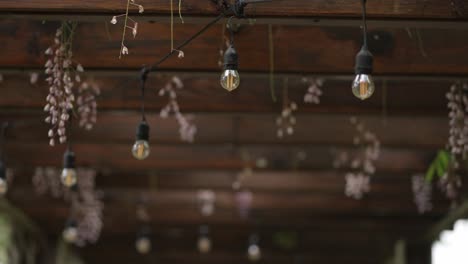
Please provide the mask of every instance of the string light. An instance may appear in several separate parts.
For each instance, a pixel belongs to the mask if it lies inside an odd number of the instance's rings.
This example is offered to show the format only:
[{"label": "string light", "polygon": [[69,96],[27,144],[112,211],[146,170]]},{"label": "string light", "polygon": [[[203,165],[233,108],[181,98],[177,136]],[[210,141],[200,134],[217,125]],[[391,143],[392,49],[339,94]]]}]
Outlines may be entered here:
[{"label": "string light", "polygon": [[77,241],[78,237],[78,233],[77,222],[72,218],[70,218],[66,223],[65,227],[62,233],[62,236],[65,242],[72,244],[73,244]]},{"label": "string light", "polygon": [[373,79],[371,75],[373,70],[373,54],[369,51],[367,43],[367,32],[366,9],[366,0],[362,0],[363,16],[363,45],[360,50],[356,57],[355,72],[356,76],[352,84],[352,91],[355,96],[360,99],[364,100],[372,96],[375,89],[375,85]]},{"label": "string light", "polygon": [[204,225],[200,227],[199,233],[199,237],[197,243],[197,247],[199,251],[199,252],[205,254],[210,252],[212,248],[212,243],[211,239],[209,235],[209,227],[205,225]]},{"label": "string light", "polygon": [[145,96],[144,92],[145,88],[145,85],[149,71],[145,66],[141,73],[141,104],[142,120],[137,128],[136,136],[136,140],[132,148],[132,153],[134,157],[138,160],[143,160],[148,157],[150,153],[149,138],[149,134],[150,128],[146,121],[145,112],[144,98]]},{"label": "string light", "polygon": [[73,150],[72,152],[69,146],[64,154],[63,163],[63,169],[61,175],[61,181],[64,186],[69,187],[69,188],[74,186],[77,182],[77,174],[75,164],[76,159]]},{"label": "string light", "polygon": [[137,234],[137,237],[135,243],[135,247],[138,253],[139,253],[143,255],[147,254],[151,251],[152,247],[152,242],[150,236],[150,228],[147,226],[143,226]]},{"label": "string light", "polygon": [[3,161],[1,159],[0,161],[0,195],[2,195],[2,196],[6,194],[8,190],[7,174],[5,165]]},{"label": "string light", "polygon": [[6,194],[8,190],[7,168],[4,161],[4,145],[6,130],[8,126],[8,123],[3,123],[1,128],[0,141],[0,195],[2,196]]},{"label": "string light", "polygon": [[230,22],[232,18],[230,18],[227,25],[230,33],[230,43],[228,48],[224,54],[224,70],[221,76],[220,81],[222,87],[227,90],[232,91],[239,87],[240,81],[240,76],[238,70],[238,54],[234,46],[233,35],[233,31],[232,26]]},{"label": "string light", "polygon": [[247,254],[249,261],[254,262],[256,262],[260,260],[262,256],[261,249],[259,246],[259,236],[255,234],[253,235],[251,235],[249,239],[249,244],[247,252]]}]

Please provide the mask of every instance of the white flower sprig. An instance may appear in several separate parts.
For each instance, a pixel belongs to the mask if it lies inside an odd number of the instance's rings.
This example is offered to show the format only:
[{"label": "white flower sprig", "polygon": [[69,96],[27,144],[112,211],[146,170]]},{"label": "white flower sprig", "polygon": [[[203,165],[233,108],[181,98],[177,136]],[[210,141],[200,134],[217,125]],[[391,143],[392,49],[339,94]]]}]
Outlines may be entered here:
[{"label": "white flower sprig", "polygon": [[277,130],[277,136],[278,138],[282,138],[286,135],[290,136],[294,134],[294,127],[296,124],[296,119],[294,115],[294,113],[297,109],[297,104],[294,102],[289,102],[289,104],[285,104],[281,113],[279,117],[278,116],[276,120]]},{"label": "white flower sprig", "polygon": [[75,96],[73,92],[73,88],[81,79],[79,74],[84,71],[83,67],[79,64],[75,63],[72,58],[73,56],[72,49],[73,37],[77,24],[76,22],[63,22],[61,26],[56,32],[53,45],[46,50],[45,54],[51,57],[45,64],[45,73],[47,76],[46,81],[49,85],[49,93],[46,99],[47,102],[43,110],[49,114],[44,121],[51,125],[48,135],[50,139],[49,144],[54,147],[57,138],[60,143],[65,143],[67,139],[66,134],[66,123],[70,118],[70,111],[74,108]]},{"label": "white flower sprig", "polygon": [[304,96],[304,102],[306,103],[315,104],[319,104],[320,102],[320,97],[322,96],[322,92],[321,87],[323,86],[324,80],[319,78],[303,78],[302,81],[303,82],[308,84],[308,88],[305,95]]},{"label": "white flower sprig", "polygon": [[414,203],[416,204],[417,209],[420,214],[423,214],[431,211],[433,206],[432,203],[432,186],[430,182],[426,181],[424,175],[417,174],[412,176],[412,187],[414,199]]},{"label": "white flower sprig", "polygon": [[168,118],[172,114],[176,119],[179,125],[179,132],[181,140],[192,143],[197,132],[197,127],[193,122],[191,117],[188,117],[182,114],[180,111],[179,105],[177,101],[177,96],[176,89],[182,89],[184,86],[182,81],[178,76],[174,76],[163,88],[159,90],[159,96],[168,96],[169,101],[166,106],[161,109],[160,114],[161,118]]},{"label": "white flower sprig", "polygon": [[[123,17],[124,17],[124,24],[122,36],[121,45],[119,56],[119,60],[123,55],[127,55],[129,54],[129,50],[127,46],[125,44],[125,40],[127,29],[131,30],[131,32],[134,38],[135,38],[138,32],[138,23],[129,16],[129,13],[130,7],[137,7],[140,14],[144,12],[144,8],[143,5],[139,4],[136,3],[135,0],[127,0],[126,12],[124,14],[113,16],[110,22],[114,25],[118,23],[118,18]],[[129,21],[133,23],[132,27],[129,25]]]},{"label": "white flower sprig", "polygon": [[353,117],[349,120],[356,130],[356,134],[353,139],[353,143],[357,149],[357,152],[352,154],[345,152],[339,152],[337,155],[333,164],[335,168],[339,168],[343,166],[348,166],[353,170],[346,173],[345,178],[346,182],[345,187],[345,192],[346,196],[359,200],[367,193],[370,192],[370,182],[371,176],[375,174],[376,169],[374,163],[379,158],[380,152],[380,142],[375,134],[365,128],[364,124],[355,117]]},{"label": "white flower sprig", "polygon": [[87,130],[91,130],[94,126],[97,120],[97,103],[96,98],[100,93],[100,89],[98,85],[93,81],[85,81],[78,87],[77,102],[76,100],[77,106],[77,110],[79,117],[79,125]]}]

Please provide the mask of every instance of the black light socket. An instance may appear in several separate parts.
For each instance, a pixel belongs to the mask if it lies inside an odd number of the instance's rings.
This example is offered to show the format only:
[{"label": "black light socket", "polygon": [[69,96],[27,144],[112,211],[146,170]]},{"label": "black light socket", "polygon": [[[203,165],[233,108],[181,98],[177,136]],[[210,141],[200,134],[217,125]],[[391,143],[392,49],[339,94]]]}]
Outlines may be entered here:
[{"label": "black light socket", "polygon": [[207,237],[209,234],[209,226],[205,225],[201,225],[199,229],[199,232],[201,236]]},{"label": "black light socket", "polygon": [[75,168],[75,160],[76,160],[74,152],[70,150],[68,150],[64,153],[63,162],[63,168],[69,169],[74,168]]},{"label": "black light socket", "polygon": [[0,179],[6,180],[6,167],[3,161],[4,160],[0,160]]},{"label": "black light socket", "polygon": [[74,218],[70,218],[66,221],[65,226],[65,228],[77,228],[77,223],[75,219]]},{"label": "black light socket", "polygon": [[254,234],[250,236],[249,239],[249,244],[252,245],[256,245],[260,242],[260,238],[258,234]]},{"label": "black light socket", "polygon": [[226,51],[224,55],[224,70],[238,70],[238,54],[233,45],[230,45]]},{"label": "black light socket", "polygon": [[137,233],[137,239],[144,238],[150,239],[151,233],[151,229],[148,225],[144,224],[146,225],[141,226]]},{"label": "black light socket", "polygon": [[355,72],[357,75],[360,74],[365,74],[369,75],[372,74],[373,70],[373,56],[372,54],[366,46],[363,46],[359,52],[356,56]]},{"label": "black light socket", "polygon": [[140,123],[137,128],[136,135],[136,139],[139,140],[143,140],[148,141],[149,139],[149,134],[150,128],[148,124],[144,121],[140,122]]}]

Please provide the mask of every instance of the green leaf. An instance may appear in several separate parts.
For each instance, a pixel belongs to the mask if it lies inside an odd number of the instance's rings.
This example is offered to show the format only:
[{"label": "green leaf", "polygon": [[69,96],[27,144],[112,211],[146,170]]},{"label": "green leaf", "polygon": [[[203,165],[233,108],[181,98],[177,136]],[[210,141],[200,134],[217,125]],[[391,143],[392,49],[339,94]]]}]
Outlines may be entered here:
[{"label": "green leaf", "polygon": [[432,163],[428,169],[426,173],[426,181],[431,182],[432,182],[433,178],[434,178],[435,170],[435,163]]}]

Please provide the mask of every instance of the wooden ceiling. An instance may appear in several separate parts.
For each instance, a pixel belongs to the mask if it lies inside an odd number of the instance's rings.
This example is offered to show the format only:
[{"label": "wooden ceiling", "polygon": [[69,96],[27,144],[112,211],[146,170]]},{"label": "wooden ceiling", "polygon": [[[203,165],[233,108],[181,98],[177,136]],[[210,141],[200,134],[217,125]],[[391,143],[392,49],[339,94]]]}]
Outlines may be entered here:
[{"label": "wooden ceiling", "polygon": [[[370,100],[362,102],[354,98],[350,90],[355,55],[361,44],[359,1],[341,0],[287,0],[247,6],[246,13],[256,19],[253,24],[243,23],[234,38],[240,57],[241,86],[230,94],[219,86],[219,52],[223,24],[217,24],[184,49],[185,59],[168,59],[148,80],[147,106],[151,128],[151,155],[145,162],[131,159],[130,149],[139,117],[139,69],[156,61],[167,53],[170,47],[169,0],[140,0],[146,13],[132,15],[140,24],[136,39],[127,39],[130,54],[119,61],[121,26],[109,24],[110,17],[124,12],[126,1],[106,0],[1,0],[0,5],[0,71],[5,78],[0,87],[0,120],[14,121],[7,145],[9,164],[18,172],[9,198],[39,223],[51,237],[58,235],[68,215],[68,207],[65,203],[32,194],[31,177],[36,166],[60,166],[64,147],[49,148],[42,109],[48,89],[42,77],[37,84],[30,84],[28,72],[41,72],[45,61],[44,52],[51,43],[60,19],[80,21],[74,44],[75,57],[101,88],[97,126],[92,132],[74,131],[74,146],[79,165],[96,168],[99,172],[97,184],[105,193],[104,229],[101,241],[80,251],[89,263],[100,263],[111,258],[114,263],[154,262],[156,258],[162,263],[246,263],[245,248],[249,234],[257,230],[262,237],[266,263],[381,263],[389,256],[397,239],[407,239],[411,245],[420,242],[428,228],[442,218],[450,205],[441,197],[436,197],[434,210],[423,216],[419,216],[412,201],[411,177],[414,173],[423,172],[437,150],[445,145],[448,134],[445,92],[454,81],[466,78],[468,71],[468,23],[467,7],[454,0],[368,0],[370,37],[375,57],[376,92]],[[382,150],[370,194],[360,202],[344,196],[344,172],[332,168],[332,150],[353,150],[350,116],[358,116],[382,140]],[[281,98],[283,78],[289,78],[289,98],[300,104],[295,136],[282,140],[276,138],[275,118],[281,112],[281,102],[272,102],[269,90],[268,24],[272,25],[275,50],[276,94]],[[183,78],[185,88],[179,92],[179,103],[183,112],[194,114],[198,130],[194,144],[180,142],[176,121],[160,119],[158,112],[167,100],[157,95],[157,91],[173,73]],[[182,10],[186,23],[175,25],[175,44],[187,39],[218,13],[216,6],[209,0],[182,0]],[[231,184],[242,168],[262,157],[268,158],[269,167],[257,170],[243,185],[254,193],[252,218],[243,221],[236,212]],[[138,256],[132,246],[138,223],[135,216],[135,203],[143,193],[148,198],[156,247],[155,253],[146,257]],[[305,105],[302,98],[307,88],[301,81],[302,76],[320,76],[326,79],[320,105]],[[196,205],[196,192],[200,189],[213,189],[217,195],[217,209],[212,217],[201,217]],[[210,224],[215,247],[212,254],[200,256],[194,248],[199,224]],[[280,251],[270,240],[277,231],[291,231],[299,233],[299,244],[293,251]],[[306,158],[298,163],[297,152],[306,152]],[[246,151],[252,158],[251,162],[241,158]]]}]

